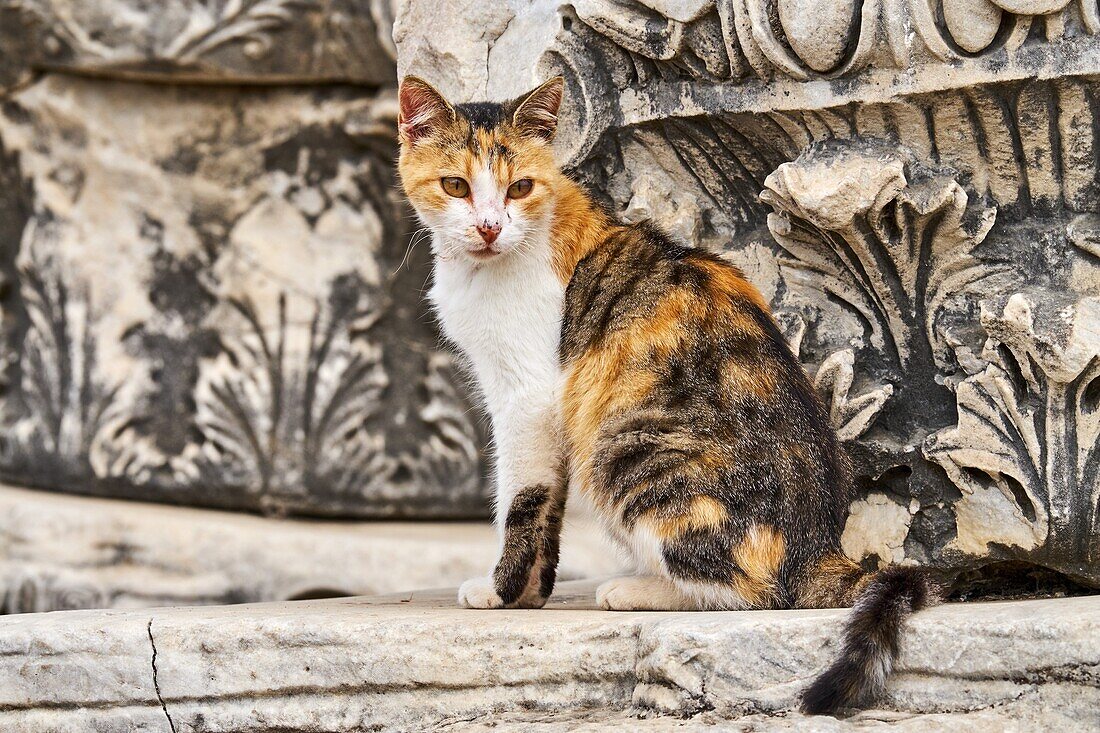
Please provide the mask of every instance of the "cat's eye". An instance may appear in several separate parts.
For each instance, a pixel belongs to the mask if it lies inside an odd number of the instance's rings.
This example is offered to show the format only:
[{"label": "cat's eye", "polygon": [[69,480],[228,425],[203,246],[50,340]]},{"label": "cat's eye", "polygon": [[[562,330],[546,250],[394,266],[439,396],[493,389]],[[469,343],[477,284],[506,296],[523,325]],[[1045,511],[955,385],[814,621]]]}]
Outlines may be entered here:
[{"label": "cat's eye", "polygon": [[469,194],[469,185],[464,179],[457,177],[445,177],[441,179],[441,185],[444,191],[450,196],[458,198],[463,198]]},{"label": "cat's eye", "polygon": [[524,178],[516,181],[510,185],[507,191],[508,198],[513,199],[521,199],[529,195],[533,187],[533,180]]}]

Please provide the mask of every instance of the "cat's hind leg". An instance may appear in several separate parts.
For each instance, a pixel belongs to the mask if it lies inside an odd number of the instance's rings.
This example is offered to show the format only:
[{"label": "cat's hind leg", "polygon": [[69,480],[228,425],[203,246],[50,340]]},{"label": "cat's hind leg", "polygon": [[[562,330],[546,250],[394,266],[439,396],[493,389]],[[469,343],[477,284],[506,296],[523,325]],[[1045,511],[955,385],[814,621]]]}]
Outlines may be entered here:
[{"label": "cat's hind leg", "polygon": [[[785,599],[779,574],[786,558],[786,541],[780,529],[751,515],[760,505],[747,499],[756,493],[764,493],[744,471],[730,473],[723,447],[695,433],[676,418],[657,410],[628,410],[608,423],[596,445],[588,482],[599,510],[605,513],[607,525],[631,554],[640,575],[664,578],[677,592],[656,592],[644,605],[649,608],[728,610],[780,607]],[[735,485],[746,484],[748,493],[719,488],[736,480]],[[608,604],[641,607],[643,602],[610,600]]]},{"label": "cat's hind leg", "polygon": [[785,542],[782,534],[768,525],[752,524],[743,532],[734,532],[727,527],[693,531],[669,538],[664,545],[663,554],[668,575],[679,591],[694,601],[698,608],[708,610],[735,610],[779,608],[788,606],[778,577],[785,558]]},{"label": "cat's hind leg", "polygon": [[684,512],[670,512],[658,517],[641,517],[628,532],[630,550],[643,574],[610,580],[597,589],[597,604],[608,610],[734,610],[776,608],[784,605],[778,576],[785,554],[785,544],[781,534],[769,526],[755,523],[739,533],[724,521],[708,526],[699,517],[710,500],[695,500]]}]

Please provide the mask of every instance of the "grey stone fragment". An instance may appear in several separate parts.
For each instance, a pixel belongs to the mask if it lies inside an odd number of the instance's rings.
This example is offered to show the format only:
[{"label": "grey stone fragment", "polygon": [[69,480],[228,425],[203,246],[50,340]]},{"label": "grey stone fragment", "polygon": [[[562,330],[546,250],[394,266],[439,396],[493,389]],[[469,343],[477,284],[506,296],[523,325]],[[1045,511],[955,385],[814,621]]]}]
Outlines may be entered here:
[{"label": "grey stone fragment", "polygon": [[339,0],[323,3],[312,0],[176,0],[148,3],[132,0],[112,0],[90,3],[68,0],[3,0],[0,4],[0,92],[29,71],[67,71],[124,78],[235,83],[283,83],[344,81],[375,86],[390,85],[393,77],[392,10],[389,0]]},{"label": "grey stone fragment", "polygon": [[466,0],[448,5],[448,12],[441,12],[437,3],[415,1],[399,3],[393,33],[395,43],[401,50],[398,59],[398,77],[413,74],[427,79],[443,93],[456,100],[507,99],[533,89],[542,79],[538,65],[539,58],[553,42],[561,22],[558,17],[558,0],[510,0],[489,3],[476,0]]}]

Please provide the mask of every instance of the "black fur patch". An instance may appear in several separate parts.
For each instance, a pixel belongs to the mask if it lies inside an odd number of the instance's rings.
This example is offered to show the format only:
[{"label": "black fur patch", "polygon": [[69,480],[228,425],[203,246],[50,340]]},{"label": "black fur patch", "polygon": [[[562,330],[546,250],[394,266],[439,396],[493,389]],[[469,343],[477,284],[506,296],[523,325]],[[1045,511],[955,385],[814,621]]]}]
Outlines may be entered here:
[{"label": "black fur patch", "polygon": [[495,129],[508,119],[508,112],[503,104],[488,102],[475,102],[455,105],[456,111],[468,121],[471,127],[475,129],[490,130]]},{"label": "black fur patch", "polygon": [[524,487],[513,499],[505,521],[505,534],[501,556],[494,571],[494,588],[506,605],[516,602],[525,590],[538,554],[542,531],[541,518],[549,497],[549,487],[542,485]]},{"label": "black fur patch", "polygon": [[566,496],[564,478],[556,485],[539,484],[526,487],[516,494],[512,501],[505,519],[502,551],[493,575],[495,589],[505,605],[516,603],[531,584],[536,582],[539,595],[546,599],[553,590],[559,556],[559,543]]}]

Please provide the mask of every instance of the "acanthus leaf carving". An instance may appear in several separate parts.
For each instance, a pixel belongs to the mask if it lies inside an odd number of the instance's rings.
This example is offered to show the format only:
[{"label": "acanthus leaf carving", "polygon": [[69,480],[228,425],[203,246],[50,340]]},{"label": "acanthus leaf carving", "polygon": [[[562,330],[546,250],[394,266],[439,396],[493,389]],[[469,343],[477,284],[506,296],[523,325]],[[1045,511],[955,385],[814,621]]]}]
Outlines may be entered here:
[{"label": "acanthus leaf carving", "polygon": [[380,349],[367,338],[379,315],[355,278],[341,278],[335,284],[327,303],[317,303],[307,329],[298,329],[289,324],[286,294],[279,298],[276,324],[266,324],[250,299],[229,299],[238,325],[232,338],[223,338],[223,350],[203,367],[196,390],[196,425],[203,438],[174,462],[180,478],[199,479],[207,475],[256,493],[259,505],[274,512],[294,503],[319,481],[337,494],[363,491],[372,479],[383,475],[384,438],[366,427],[389,380],[382,366]]},{"label": "acanthus leaf carving", "polygon": [[767,177],[761,200],[774,207],[767,224],[777,243],[791,256],[785,265],[813,272],[815,283],[857,315],[864,324],[870,346],[885,353],[898,374],[915,360],[945,367],[949,348],[935,321],[949,296],[990,284],[1004,274],[1004,268],[979,261],[972,252],[984,239],[995,219],[996,209],[970,205],[968,195],[953,178],[938,171],[926,171],[897,152],[873,143],[855,144],[817,144]]},{"label": "acanthus leaf carving", "polygon": [[231,329],[226,327],[221,352],[203,364],[195,393],[197,406],[195,420],[200,437],[172,461],[178,483],[219,483],[251,495],[254,504],[265,511],[278,514],[310,507],[311,496],[324,492],[336,507],[353,506],[367,499],[375,501],[379,513],[407,511],[400,503],[418,500],[418,492],[447,490],[457,501],[479,496],[482,486],[480,437],[456,382],[448,354],[429,352],[417,394],[416,417],[427,432],[423,440],[398,451],[387,445],[386,422],[396,417],[380,413],[390,381],[381,344],[372,337],[382,313],[373,295],[355,275],[338,277],[326,302],[317,302],[306,328],[292,321],[286,293],[279,298],[276,323],[265,323],[258,308],[248,299],[226,301],[235,314]]},{"label": "acanthus leaf carving", "polygon": [[427,369],[420,386],[426,398],[418,412],[418,417],[429,429],[429,437],[418,449],[399,458],[398,469],[406,471],[413,485],[447,487],[457,494],[476,494],[482,481],[480,447],[481,442],[470,416],[470,409],[456,386],[460,382],[453,356],[447,352],[437,351],[429,355]]},{"label": "acanthus leaf carving", "polygon": [[[16,451],[28,464],[49,456],[64,475],[63,480],[71,480],[91,474],[95,456],[110,433],[109,425],[126,412],[118,403],[122,385],[107,382],[98,368],[94,329],[97,316],[87,292],[74,292],[51,260],[36,258],[21,268],[22,295],[29,322],[21,354],[22,391],[25,413],[12,428],[12,436],[17,446]],[[49,222],[42,222],[36,229],[51,227]]]},{"label": "acanthus leaf carving", "polygon": [[953,505],[960,530],[954,548],[975,555],[986,554],[990,543],[1013,548],[1040,559],[1048,556],[1063,563],[1067,557],[1095,562],[1100,553],[1097,508],[1100,497],[1100,300],[1047,292],[1024,292],[982,303],[982,323],[989,335],[984,354],[988,367],[962,381],[957,388],[958,423],[926,438],[923,450],[927,458],[941,465],[964,496]]},{"label": "acanthus leaf carving", "polygon": [[814,385],[830,410],[830,419],[841,441],[853,441],[868,431],[894,392],[894,387],[890,384],[878,386],[858,396],[850,395],[855,377],[855,354],[850,348],[832,354],[823,361],[814,377]]},{"label": "acanthus leaf carving", "polygon": [[[855,363],[855,352],[851,349],[843,349],[832,353],[824,359],[813,374],[813,385],[829,412],[830,422],[843,442],[853,441],[865,434],[873,425],[894,392],[894,387],[890,384],[877,385],[858,396],[851,396],[851,390],[856,380]],[[774,313],[775,320],[793,355],[800,360],[802,342],[807,332],[807,325],[801,314],[783,309],[777,309]]]},{"label": "acanthus leaf carving", "polygon": [[212,4],[205,7],[197,4],[196,11],[189,15],[188,26],[167,44],[160,55],[165,59],[192,62],[215,49],[230,43],[244,43],[244,53],[252,58],[259,58],[273,46],[271,34],[293,22],[296,9],[309,8],[316,6],[316,0],[226,0],[224,5],[219,8]]}]

